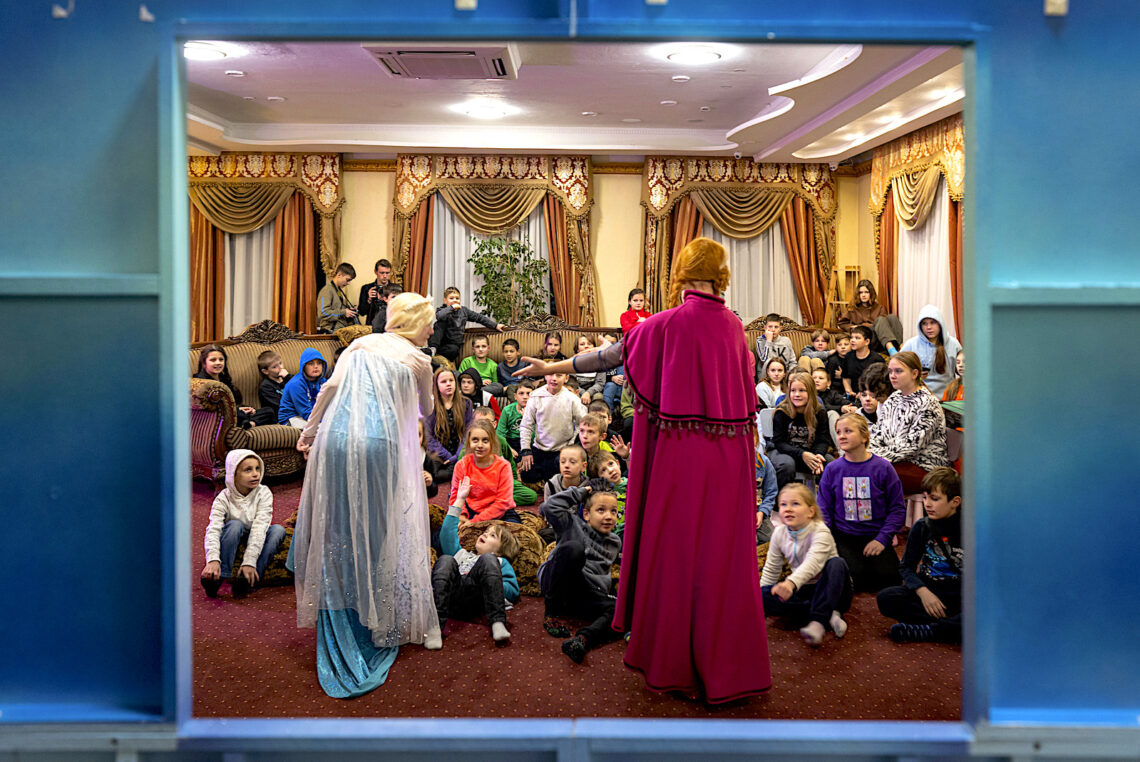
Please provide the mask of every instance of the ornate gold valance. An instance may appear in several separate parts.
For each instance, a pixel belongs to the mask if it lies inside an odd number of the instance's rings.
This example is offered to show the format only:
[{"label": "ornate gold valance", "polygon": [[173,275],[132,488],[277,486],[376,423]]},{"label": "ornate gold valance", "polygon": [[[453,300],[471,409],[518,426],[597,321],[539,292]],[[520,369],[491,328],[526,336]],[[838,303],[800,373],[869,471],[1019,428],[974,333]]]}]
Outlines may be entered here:
[{"label": "ornate gold valance", "polygon": [[957,114],[895,140],[874,150],[871,173],[871,197],[869,203],[870,212],[877,217],[882,215],[888,189],[894,179],[904,175],[919,175],[931,167],[938,167],[946,180],[949,195],[952,200],[960,201],[964,199],[965,159],[963,122],[961,114]]},{"label": "ornate gold valance", "polygon": [[284,205],[292,194],[258,188],[259,185],[275,185],[301,191],[310,199],[315,210],[321,215],[320,246],[322,267],[329,276],[339,263],[340,211],[345,201],[341,179],[341,158],[340,154],[234,153],[227,152],[217,156],[188,156],[188,178],[191,201],[217,227],[232,233],[247,232],[268,223]]},{"label": "ornate gold valance", "polygon": [[765,189],[794,191],[808,202],[821,222],[828,222],[834,219],[837,211],[837,198],[835,181],[829,167],[824,164],[797,164],[757,163],[749,159],[706,158],[700,157],[646,157],[642,203],[650,217],[659,219],[667,215],[678,200],[689,192],[703,188],[718,188],[735,191]]},{"label": "ornate gold valance", "polygon": [[507,185],[513,188],[539,188],[559,197],[569,218],[580,219],[588,215],[593,202],[590,180],[590,161],[589,156],[487,155],[400,155],[397,160],[394,204],[397,215],[407,218],[414,214],[425,197],[444,186]]}]

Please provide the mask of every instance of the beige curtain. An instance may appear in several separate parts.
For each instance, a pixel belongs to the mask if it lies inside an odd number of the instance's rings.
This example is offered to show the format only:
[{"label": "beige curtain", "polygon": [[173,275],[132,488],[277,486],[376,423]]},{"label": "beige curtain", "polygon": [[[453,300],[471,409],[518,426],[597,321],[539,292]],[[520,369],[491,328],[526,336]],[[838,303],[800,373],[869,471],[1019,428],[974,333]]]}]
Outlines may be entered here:
[{"label": "beige curtain", "polygon": [[925,223],[933,206],[941,177],[941,168],[933,165],[925,171],[901,175],[890,182],[895,196],[895,212],[899,225],[904,229],[909,231],[921,228]]},{"label": "beige curtain", "polygon": [[790,191],[766,190],[736,190],[710,188],[692,191],[689,196],[705,219],[724,235],[739,239],[748,239],[760,235],[779,219],[795,194]]},{"label": "beige curtain", "polygon": [[191,342],[209,341],[222,338],[224,322],[225,267],[225,246],[224,231],[216,226],[192,203],[190,209]]},{"label": "beige curtain", "polygon": [[546,197],[546,188],[508,187],[481,185],[464,185],[460,186],[441,186],[438,192],[458,219],[464,224],[481,233],[493,235],[521,224]]},{"label": "beige curtain", "polygon": [[192,184],[189,188],[189,195],[192,203],[214,226],[228,233],[237,234],[249,233],[262,227],[272,221],[285,206],[296,191],[296,187],[288,184],[266,183],[213,183],[209,184]]},{"label": "beige curtain", "polygon": [[316,264],[317,230],[313,206],[308,196],[296,191],[277,216],[274,235],[273,292],[272,319],[301,333],[311,334],[316,332]]},{"label": "beige curtain", "polygon": [[826,230],[817,224],[812,207],[803,199],[797,196],[787,203],[781,218],[782,231],[804,324],[812,326],[822,323],[825,314],[828,272],[821,269],[817,246],[826,246]]}]

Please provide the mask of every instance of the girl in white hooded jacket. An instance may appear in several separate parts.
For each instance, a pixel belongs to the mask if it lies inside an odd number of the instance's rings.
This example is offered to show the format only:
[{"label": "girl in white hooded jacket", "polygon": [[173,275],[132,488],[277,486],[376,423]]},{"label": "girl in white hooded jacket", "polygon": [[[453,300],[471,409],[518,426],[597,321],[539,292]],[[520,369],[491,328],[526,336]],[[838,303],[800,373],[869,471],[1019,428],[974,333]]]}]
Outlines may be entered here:
[{"label": "girl in white hooded jacket", "polygon": [[940,399],[946,387],[954,378],[954,369],[955,359],[962,347],[956,338],[946,331],[942,313],[936,306],[928,304],[920,310],[918,318],[918,334],[905,341],[900,351],[910,351],[918,354],[923,370],[923,380],[936,399]]},{"label": "girl in white hooded jacket", "polygon": [[[235,598],[244,597],[256,585],[272,557],[276,553],[285,537],[285,527],[271,524],[273,511],[271,490],[260,483],[265,469],[261,457],[249,449],[235,449],[228,453],[226,459],[226,487],[215,497],[205,535],[206,564],[201,573],[201,583],[208,596],[215,597],[223,580],[232,578],[231,587]],[[239,544],[246,539],[246,548],[238,571],[233,569]]]}]

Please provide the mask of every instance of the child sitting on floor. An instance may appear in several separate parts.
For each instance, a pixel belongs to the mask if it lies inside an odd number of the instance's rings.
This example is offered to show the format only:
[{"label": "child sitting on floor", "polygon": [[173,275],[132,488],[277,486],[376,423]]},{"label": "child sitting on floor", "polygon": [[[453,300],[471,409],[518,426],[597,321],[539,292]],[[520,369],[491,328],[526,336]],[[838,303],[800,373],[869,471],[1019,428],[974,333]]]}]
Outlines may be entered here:
[{"label": "child sitting on floor", "polygon": [[616,436],[620,437],[621,433],[613,427],[613,416],[608,405],[603,400],[596,400],[587,405],[587,413],[596,415],[602,420],[604,430],[602,438],[605,440],[611,440]]},{"label": "child sitting on floor", "polygon": [[871,350],[871,343],[874,335],[870,328],[863,326],[855,326],[851,331],[851,351],[847,353],[843,360],[844,365],[842,377],[843,391],[853,397],[857,390],[857,384],[863,373],[870,365],[884,363],[882,356]]},{"label": "child sitting on floor", "polygon": [[627,479],[623,477],[619,459],[612,452],[600,451],[588,459],[587,473],[590,477],[604,479],[610,486],[617,498],[618,505],[617,524],[614,531],[620,538],[624,529],[624,513],[627,485]]},{"label": "child sitting on floor", "polygon": [[300,361],[301,371],[286,382],[282,392],[280,406],[278,410],[278,422],[303,429],[321,389],[326,380],[326,363],[322,354],[314,348],[308,347],[302,351]]},{"label": "child sitting on floor", "polygon": [[830,386],[840,392],[844,392],[844,387],[842,382],[845,359],[851,348],[851,338],[849,334],[842,334],[836,338],[836,349],[834,354],[829,355],[825,362],[825,369],[828,373],[831,382]]},{"label": "child sitting on floor", "polygon": [[[460,524],[497,519],[514,523],[522,523],[515,509],[513,477],[510,466],[504,458],[499,455],[499,442],[493,424],[485,420],[474,420],[467,428],[465,440],[465,454],[455,465],[449,502],[450,507],[460,509]],[[468,486],[465,492],[459,488],[464,481]]]},{"label": "child sitting on floor", "polygon": [[583,447],[577,444],[571,444],[561,450],[559,454],[559,472],[547,480],[544,490],[544,501],[561,491],[572,486],[580,486],[584,483],[587,466],[587,454]]},{"label": "child sitting on floor", "polygon": [[770,453],[781,486],[791,481],[797,471],[804,474],[819,476],[830,458],[831,441],[826,411],[822,409],[810,376],[801,372],[793,375],[788,385],[788,394],[776,409],[773,418],[773,444],[776,450]]},{"label": "child sitting on floor", "polygon": [[[544,627],[551,636],[565,638],[571,633],[553,617],[564,615],[592,620],[590,624],[562,643],[562,650],[574,663],[582,663],[587,652],[621,637],[611,627],[615,609],[611,568],[621,552],[621,538],[614,533],[617,522],[617,499],[603,480],[595,480],[583,487],[571,487],[553,496],[539,509],[557,536],[557,546],[538,570],[538,580],[545,602]],[[582,517],[578,515],[578,506],[585,499]]]},{"label": "child sitting on floor", "polygon": [[904,526],[906,511],[902,485],[894,467],[886,460],[869,452],[870,433],[865,418],[856,414],[843,414],[836,423],[836,437],[843,455],[825,468],[819,483],[818,498],[824,521],[831,530],[839,553],[846,561],[857,590],[873,592],[898,583],[897,557],[892,548],[894,534]]},{"label": "child sitting on floor", "polygon": [[519,466],[520,476],[524,482],[533,483],[546,480],[558,471],[558,454],[562,448],[574,442],[579,423],[586,411],[577,395],[566,388],[567,374],[559,373],[545,375],[546,385],[531,394],[525,409],[520,427],[520,455]]},{"label": "child sitting on floor", "polygon": [[782,357],[774,357],[769,360],[763,379],[757,384],[756,389],[762,408],[775,408],[787,393],[787,384],[786,379],[788,365]]},{"label": "child sitting on floor", "polygon": [[[611,412],[611,416],[620,414],[618,406],[625,380],[624,364],[605,372],[605,383],[603,389],[603,400]],[[619,341],[621,337],[616,333],[608,332],[602,334],[601,341],[599,348],[604,348]]]},{"label": "child sitting on floor", "polygon": [[[782,523],[774,528],[760,582],[765,614],[787,616],[805,624],[799,630],[801,637],[812,646],[819,646],[828,627],[841,639],[847,633],[847,624],[842,615],[850,608],[853,594],[847,563],[837,554],[834,542],[810,490],[802,484],[795,483],[784,486],[779,493],[779,513]],[[779,581],[786,561],[792,573],[783,581]]]},{"label": "child sitting on floor", "polygon": [[458,452],[465,439],[466,430],[473,419],[473,407],[468,399],[459,393],[454,373],[447,368],[440,368],[435,371],[433,383],[434,410],[424,419],[428,437],[428,449],[441,460],[440,481],[447,481],[451,479],[454,467],[458,460]]},{"label": "child sitting on floor", "polygon": [[755,463],[756,491],[758,498],[756,530],[756,544],[759,545],[769,541],[773,530],[771,515],[776,505],[778,488],[776,471],[771,461],[764,453],[764,448],[757,429],[755,436],[755,450],[756,456]]},{"label": "child sitting on floor", "polygon": [[878,363],[870,366],[864,371],[858,382],[858,404],[845,405],[842,409],[843,413],[854,412],[859,414],[865,418],[869,424],[875,423],[878,416],[877,412],[879,407],[890,395],[894,390],[890,382],[887,364]]},{"label": "child sitting on floor", "polygon": [[628,458],[629,450],[620,436],[615,437],[615,444],[607,443],[603,438],[606,432],[606,420],[595,413],[587,413],[578,424],[578,442],[586,450],[588,460],[601,451],[615,453],[621,458]]},{"label": "child sitting on floor", "polygon": [[[527,506],[532,505],[537,501],[538,493],[524,484],[518,479],[517,468],[513,455],[504,437],[496,429],[496,436],[498,441],[499,455],[510,464],[513,482],[513,496],[516,506]],[[495,415],[493,410],[486,406],[479,406],[474,409],[473,421],[478,421],[482,420],[495,427]],[[466,455],[465,451],[461,450],[459,454],[461,459]]]},{"label": "child sitting on floor", "polygon": [[891,639],[900,643],[930,641],[952,643],[961,643],[962,581],[964,558],[960,513],[962,499],[960,477],[951,467],[939,467],[930,471],[922,481],[925,517],[917,521],[911,529],[899,568],[904,584],[879,590],[877,601],[882,616],[898,620],[889,630]]},{"label": "child sitting on floor", "polygon": [[[201,583],[207,595],[213,598],[224,580],[230,579],[233,598],[243,598],[256,586],[271,559],[285,538],[285,528],[271,523],[273,515],[272,492],[260,482],[265,468],[261,457],[248,449],[234,449],[226,455],[226,487],[214,499],[205,536],[206,563],[201,573]],[[244,539],[247,546],[239,569],[234,575],[233,566],[239,544]]]},{"label": "child sitting on floor", "polygon": [[458,373],[457,377],[460,392],[471,403],[472,407],[487,406],[493,410],[497,420],[500,410],[497,400],[484,390],[482,378],[476,369],[469,368]]},{"label": "child sitting on floor", "polygon": [[514,401],[504,408],[499,418],[497,426],[499,434],[503,436],[516,457],[521,449],[520,438],[520,428],[522,418],[531,394],[535,387],[535,382],[531,379],[524,379],[517,384],[514,396]]},{"label": "child sitting on floor", "polygon": [[512,338],[508,338],[502,342],[501,349],[504,360],[496,366],[498,382],[504,389],[508,386],[518,383],[518,379],[513,378],[513,373],[525,366],[520,359],[520,349],[518,341]]},{"label": "child sitting on floor", "polygon": [[816,359],[825,364],[830,357],[836,350],[829,349],[830,335],[828,331],[822,329],[818,329],[812,332],[810,343],[804,346],[797,361],[800,367],[810,373],[813,369],[813,365],[809,360]]},{"label": "child sitting on floor", "polygon": [[[441,634],[449,618],[470,620],[486,614],[493,640],[498,644],[509,642],[510,634],[506,627],[506,602],[518,603],[520,589],[511,561],[518,554],[519,542],[508,529],[500,525],[489,525],[476,540],[474,553],[462,548],[459,541],[460,511],[457,506],[451,506],[445,518],[440,533],[442,552],[432,570],[431,583]],[[464,478],[458,486],[458,494],[463,497],[471,488],[470,479]],[[432,651],[432,646],[425,642],[425,647]]]},{"label": "child sitting on floor", "polygon": [[458,368],[460,374],[469,369],[476,370],[481,380],[482,391],[493,397],[503,395],[504,386],[498,380],[498,367],[495,361],[489,357],[489,337],[480,335],[474,338],[472,342],[473,354],[463,359]]},{"label": "child sitting on floor", "polygon": [[831,388],[830,377],[825,369],[817,368],[810,373],[811,377],[816,387],[817,395],[821,405],[825,411],[840,413],[848,402],[846,396],[837,390]]}]

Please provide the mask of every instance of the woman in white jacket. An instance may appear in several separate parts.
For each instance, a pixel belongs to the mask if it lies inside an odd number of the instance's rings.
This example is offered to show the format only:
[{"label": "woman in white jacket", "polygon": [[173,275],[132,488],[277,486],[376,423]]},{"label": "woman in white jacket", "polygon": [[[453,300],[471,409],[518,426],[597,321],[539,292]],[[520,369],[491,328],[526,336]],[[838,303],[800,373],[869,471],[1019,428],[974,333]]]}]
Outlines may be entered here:
[{"label": "woman in white jacket", "polygon": [[[206,564],[201,573],[201,583],[208,596],[215,597],[223,580],[230,579],[234,598],[242,598],[256,585],[272,557],[276,553],[285,537],[283,526],[271,524],[273,515],[272,492],[260,482],[264,472],[264,463],[256,453],[247,449],[235,449],[228,453],[226,459],[226,487],[216,496],[211,509],[210,520],[205,535]],[[240,567],[235,574],[233,568],[239,544],[244,538],[247,544]]]}]

